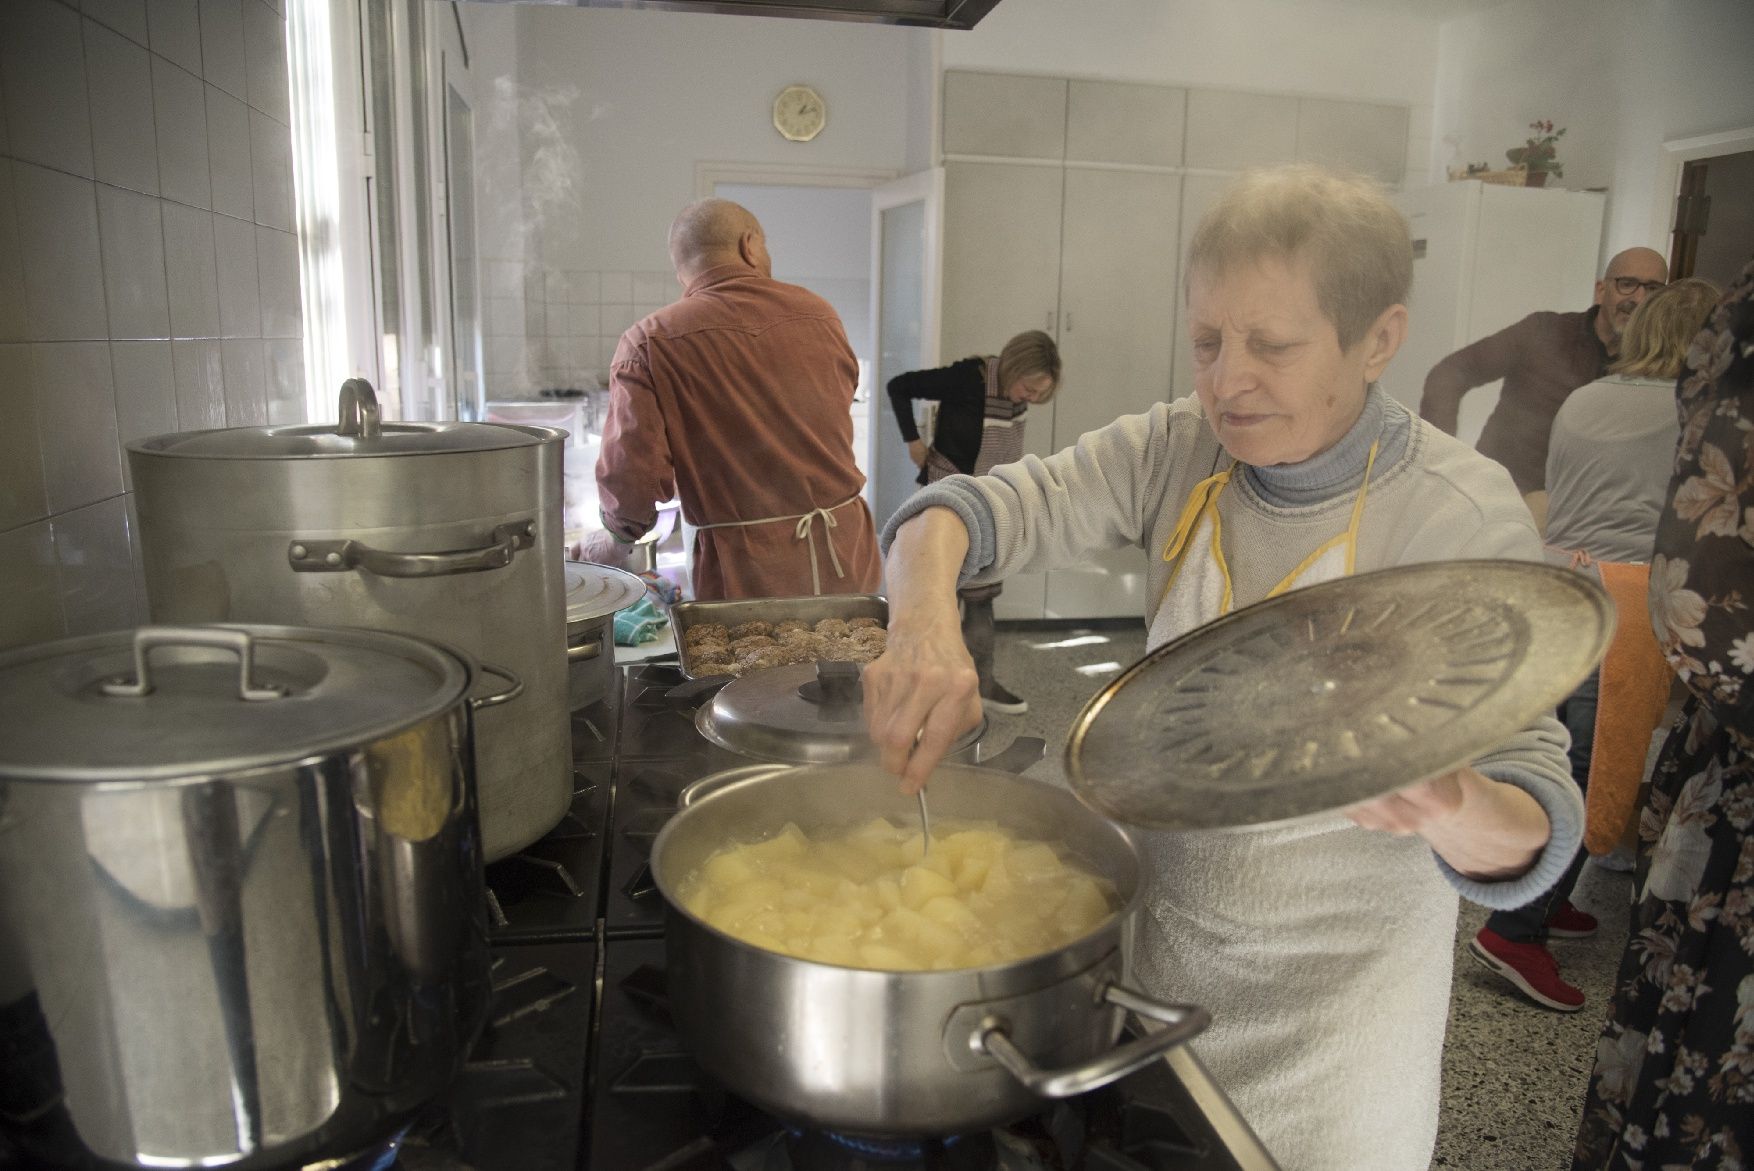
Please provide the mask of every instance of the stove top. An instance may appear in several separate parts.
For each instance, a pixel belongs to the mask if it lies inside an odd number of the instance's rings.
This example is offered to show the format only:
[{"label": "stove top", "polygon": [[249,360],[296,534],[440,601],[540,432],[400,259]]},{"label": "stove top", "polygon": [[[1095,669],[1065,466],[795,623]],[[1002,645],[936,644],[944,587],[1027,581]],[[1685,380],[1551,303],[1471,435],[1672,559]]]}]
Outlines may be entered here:
[{"label": "stove top", "polygon": [[[646,864],[653,839],[674,810],[681,787],[702,776],[749,762],[708,743],[694,730],[692,708],[667,694],[683,678],[672,664],[623,666],[611,696],[572,715],[575,793],[568,815],[541,841],[487,868],[494,990],[488,1025],[449,1092],[385,1147],[357,1154],[344,1171],[788,1171],[793,1169],[1051,1171],[1273,1171],[1245,1142],[1213,1130],[1204,1108],[1217,1091],[1185,1049],[1097,1092],[1053,1104],[1011,1127],[945,1140],[899,1142],[800,1130],[729,1093],[700,1071],[671,1025],[664,975],[663,906]],[[17,1168],[0,1147],[0,1171]]]}]

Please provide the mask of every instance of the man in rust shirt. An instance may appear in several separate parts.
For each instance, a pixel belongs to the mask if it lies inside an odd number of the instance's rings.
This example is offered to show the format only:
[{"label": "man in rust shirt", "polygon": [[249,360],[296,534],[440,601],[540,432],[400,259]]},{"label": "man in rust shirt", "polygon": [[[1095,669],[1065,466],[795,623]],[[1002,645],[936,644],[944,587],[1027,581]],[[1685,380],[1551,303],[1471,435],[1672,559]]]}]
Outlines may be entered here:
[{"label": "man in rust shirt", "polygon": [[735,203],[710,198],[684,207],[669,231],[670,256],[684,296],[632,326],[621,338],[611,368],[610,400],[596,472],[604,526],[617,541],[632,542],[653,526],[658,502],[677,497],[685,520],[697,530],[692,560],[693,596],[710,599],[877,592],[881,583],[881,562],[872,517],[860,493],[865,481],[854,460],[851,409],[858,367],[841,323],[829,303],[803,288],[773,280],[763,230],[753,215]]},{"label": "man in rust shirt", "polygon": [[[1525,497],[1544,492],[1548,440],[1554,417],[1570,392],[1603,376],[1618,350],[1620,337],[1632,313],[1648,294],[1667,283],[1666,261],[1649,248],[1632,248],[1615,255],[1595,287],[1594,305],[1581,313],[1538,312],[1449,356],[1433,368],[1424,382],[1420,416],[1451,435],[1455,434],[1460,401],[1469,390],[1502,378],[1501,395],[1476,444],[1478,451],[1504,465]],[[1530,502],[1540,516],[1545,497]]]}]

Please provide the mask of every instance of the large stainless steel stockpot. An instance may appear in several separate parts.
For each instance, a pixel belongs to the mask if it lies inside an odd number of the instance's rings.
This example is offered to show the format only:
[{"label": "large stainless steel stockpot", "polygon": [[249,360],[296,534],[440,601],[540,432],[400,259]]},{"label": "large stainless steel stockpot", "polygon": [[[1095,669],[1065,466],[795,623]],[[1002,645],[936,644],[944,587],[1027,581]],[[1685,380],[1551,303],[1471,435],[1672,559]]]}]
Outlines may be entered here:
[{"label": "large stainless steel stockpot", "polygon": [[355,630],[220,627],[144,628],[28,647],[0,657],[0,948],[9,977],[0,1011],[0,1123],[38,1166],[283,1168],[356,1153],[384,1140],[447,1084],[484,1020],[488,973],[482,870],[470,751],[472,665],[461,655],[415,639]]},{"label": "large stainless steel stockpot", "polygon": [[[1120,912],[1093,932],[1053,952],[1004,965],[948,971],[896,972],[856,969],[798,959],[735,940],[680,908],[677,885],[717,849],[733,842],[762,840],[791,820],[808,832],[855,825],[877,815],[905,825],[917,815],[913,799],[900,795],[897,779],[873,765],[755,766],[698,781],[654,843],[650,865],[667,903],[667,983],[676,1022],[701,1067],[736,1092],[781,1116],[821,1128],[867,1135],[964,1134],[1039,1110],[1042,1098],[1075,1095],[1123,1076],[1197,1034],[1209,1020],[1203,1009],[1158,1003],[1121,986],[1121,932],[1141,900],[1140,865],[1128,833],[1083,807],[1064,789],[1016,775],[967,766],[941,765],[929,788],[934,819],[992,819],[1022,836],[1059,843],[1117,887]],[[1162,1023],[1164,1029],[1116,1046],[1127,1010]]]},{"label": "large stainless steel stockpot", "polygon": [[369,384],[353,379],[343,391],[340,428],[316,426],[220,429],[159,436],[129,444],[149,604],[155,622],[252,622],[363,627],[429,638],[508,668],[526,683],[521,698],[482,714],[476,727],[481,817],[487,860],[504,857],[550,830],[571,800],[562,525],[562,432],[543,428],[469,423],[379,423]]}]

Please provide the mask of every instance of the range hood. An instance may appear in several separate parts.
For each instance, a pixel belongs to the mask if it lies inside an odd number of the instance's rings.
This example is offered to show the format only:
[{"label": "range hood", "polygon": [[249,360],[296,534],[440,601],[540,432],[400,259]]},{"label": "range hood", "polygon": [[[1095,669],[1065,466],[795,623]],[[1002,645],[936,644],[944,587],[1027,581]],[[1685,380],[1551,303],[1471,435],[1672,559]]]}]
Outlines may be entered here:
[{"label": "range hood", "polygon": [[1000,0],[500,0],[500,2],[545,2],[581,7],[630,8],[838,20],[957,30],[972,29]]}]

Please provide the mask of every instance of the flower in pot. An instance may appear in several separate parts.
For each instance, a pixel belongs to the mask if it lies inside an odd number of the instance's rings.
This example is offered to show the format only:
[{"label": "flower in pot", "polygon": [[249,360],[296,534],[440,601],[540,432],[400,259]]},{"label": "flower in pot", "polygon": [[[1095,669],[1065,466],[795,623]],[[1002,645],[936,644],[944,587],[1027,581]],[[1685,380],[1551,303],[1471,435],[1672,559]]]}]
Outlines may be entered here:
[{"label": "flower in pot", "polygon": [[1557,158],[1557,140],[1565,134],[1565,128],[1556,129],[1550,120],[1538,120],[1528,126],[1535,133],[1527,139],[1525,145],[1509,149],[1505,154],[1511,165],[1524,167],[1527,175],[1526,182],[1528,186],[1544,186],[1548,173],[1556,177],[1563,177],[1563,169]]}]

